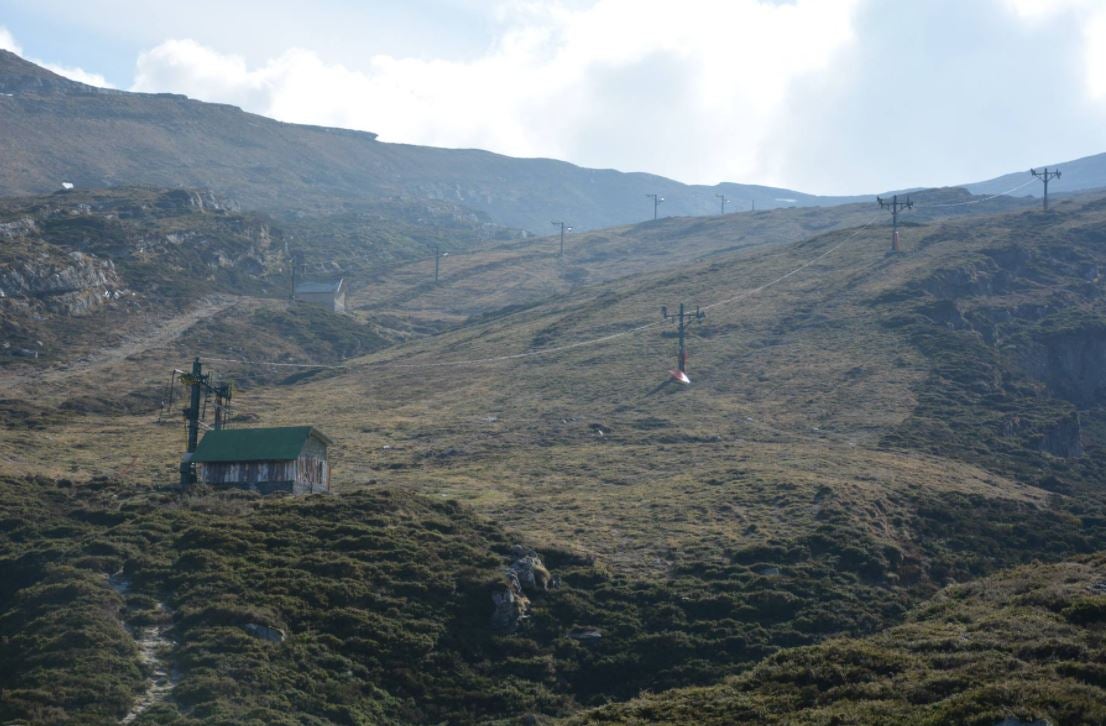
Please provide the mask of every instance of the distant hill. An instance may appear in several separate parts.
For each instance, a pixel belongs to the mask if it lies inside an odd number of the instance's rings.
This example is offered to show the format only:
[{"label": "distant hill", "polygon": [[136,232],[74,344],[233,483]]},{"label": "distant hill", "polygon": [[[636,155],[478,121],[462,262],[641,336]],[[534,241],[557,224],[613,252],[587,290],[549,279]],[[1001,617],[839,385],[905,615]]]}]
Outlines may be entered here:
[{"label": "distant hill", "polygon": [[100,89],[66,79],[6,51],[0,51],[0,149],[6,163],[0,169],[0,195],[24,195],[55,191],[64,180],[82,187],[129,185],[208,188],[238,200],[244,207],[274,212],[349,210],[387,195],[450,201],[488,214],[494,223],[546,233],[552,219],[564,219],[580,230],[642,221],[652,216],[651,192],[664,196],[663,216],[712,214],[720,208],[715,193],[725,193],[736,208],[768,208],[833,204],[861,198],[819,197],[785,189],[751,185],[690,186],[655,175],[583,168],[550,159],[518,159],[478,150],[454,150],[379,142],[373,133],[282,123],[228,105],[207,103],[172,94],[142,94]]},{"label": "distant hill", "polygon": [[[1051,168],[1060,168],[1062,177],[1050,183],[1050,194],[1064,194],[1106,188],[1106,152],[1070,161],[1047,165]],[[993,179],[964,185],[970,191],[975,194],[995,194],[1004,192],[1030,179],[1029,169],[1000,176]],[[1018,194],[1039,197],[1043,195],[1043,183],[1033,183],[1019,190]]]}]

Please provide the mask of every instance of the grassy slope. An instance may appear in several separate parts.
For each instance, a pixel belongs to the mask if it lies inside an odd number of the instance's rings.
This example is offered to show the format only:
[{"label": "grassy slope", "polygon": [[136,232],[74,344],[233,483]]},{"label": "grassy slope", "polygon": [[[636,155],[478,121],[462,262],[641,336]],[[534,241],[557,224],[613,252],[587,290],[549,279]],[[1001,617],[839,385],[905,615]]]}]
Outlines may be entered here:
[{"label": "grassy slope", "polygon": [[[4,575],[1,613],[3,688],[0,717],[46,723],[110,723],[121,717],[141,683],[141,670],[125,627],[137,627],[172,613],[173,667],[180,674],[170,703],[156,705],[138,723],[363,723],[453,720],[469,721],[515,709],[559,710],[565,701],[543,672],[536,642],[497,637],[488,629],[488,594],[508,554],[503,533],[456,506],[396,493],[264,502],[243,496],[150,496],[132,487],[101,481],[79,486],[41,479],[5,480],[0,565]],[[288,639],[274,644],[248,634],[249,622],[283,629]],[[110,573],[131,583],[123,597],[108,587]]]},{"label": "grassy slope", "polygon": [[747,673],[716,686],[663,693],[595,711],[570,720],[578,724],[657,723],[731,724],[736,723],[838,724],[873,723],[992,725],[1011,717],[1030,723],[1041,719],[1051,723],[1102,723],[1106,714],[1106,558],[1100,555],[1057,564],[1026,566],[968,584],[950,587],[910,613],[905,624],[866,639],[841,639],[776,654]]},{"label": "grassy slope", "polygon": [[[567,293],[583,285],[597,285],[631,275],[675,269],[707,258],[785,245],[836,229],[849,228],[881,219],[882,214],[868,205],[854,204],[823,208],[796,208],[695,218],[672,217],[626,226],[566,236],[564,258],[558,256],[560,240],[555,236],[523,241],[457,254],[456,248],[441,245],[451,255],[441,260],[439,285],[433,285],[434,256],[382,272],[354,290],[352,305],[377,315],[397,315],[442,323],[455,323],[515,306],[526,306]],[[932,190],[915,195],[919,205],[906,220],[910,223],[928,222],[938,218],[1025,207],[1027,201],[1004,198],[977,205],[962,189]]]},{"label": "grassy slope", "polygon": [[[716,540],[712,551],[764,536],[745,536],[715,511],[719,490],[700,487],[705,480],[738,481],[743,470],[771,485],[796,479],[805,493],[826,478],[850,498],[890,485],[913,491],[922,483],[936,489],[1021,497],[1005,478],[973,469],[966,453],[963,474],[948,477],[949,462],[942,456],[883,452],[871,447],[908,429],[935,363],[889,323],[901,313],[877,301],[949,258],[958,261],[971,253],[950,227],[952,237],[901,261],[883,258],[883,229],[864,231],[831,256],[773,288],[711,311],[691,342],[691,372],[696,385],[685,391],[659,387],[675,351],[669,328],[658,328],[593,346],[488,366],[434,367],[425,364],[508,353],[615,332],[654,320],[659,303],[701,302],[737,294],[789,270],[843,238],[832,234],[781,252],[693,266],[680,274],[630,280],[420,343],[306,385],[253,393],[239,402],[268,422],[312,420],[339,439],[335,463],[348,484],[379,478],[467,499],[523,530],[580,545],[637,568],[672,559],[667,550],[689,541]],[[644,534],[664,511],[637,505],[641,501],[685,505],[688,491],[706,514],[676,527],[677,510],[667,519],[679,534],[663,544]],[[82,439],[98,428],[101,442],[117,440],[141,420],[75,421],[62,434]],[[768,512],[776,508],[757,493],[736,485],[737,511]],[[174,447],[177,432],[152,432],[153,451]],[[918,242],[934,231],[918,227],[907,232]],[[158,461],[136,449],[145,471]],[[589,424],[607,425],[612,432],[599,438]],[[78,469],[92,462],[77,452],[71,460]],[[795,519],[774,516],[786,530]],[[113,467],[110,456],[95,467]]]},{"label": "grassy slope", "polygon": [[[1019,244],[1036,254],[1034,266],[1009,272],[1021,286],[970,288],[961,303],[968,319],[976,308],[1031,304],[1034,294],[1058,294],[1087,322],[1098,318],[1099,289],[1051,249],[1059,242],[1077,256],[1098,260],[1090,231],[1102,223],[1101,204],[1064,206],[1045,228],[1035,217],[1005,217],[906,229],[909,256],[887,259],[885,228],[835,232],[783,249],[692,264],[678,272],[636,277],[359,360],[346,370],[323,371],[298,385],[252,391],[239,402],[267,423],[314,422],[338,440],[334,455],[340,491],[349,496],[368,485],[466,501],[541,547],[592,552],[610,575],[557,555],[569,587],[553,596],[527,637],[535,660],[510,672],[544,684],[547,713],[565,696],[580,704],[631,696],[643,688],[705,683],[742,669],[780,647],[812,643],[830,635],[878,631],[940,585],[1036,558],[1054,559],[1103,547],[1102,506],[1087,484],[1096,471],[1036,451],[1033,425],[1072,408],[1017,372],[1003,356],[981,359],[977,330],[962,329],[935,348],[925,341],[940,325],[920,319],[936,299],[928,282],[937,270],[984,269],[991,250]],[[0,446],[12,467],[51,473],[123,472],[140,481],[170,477],[180,432],[150,426],[148,417],[88,415],[50,423],[45,433],[7,429]],[[657,308],[684,300],[692,304],[725,300],[691,336],[691,388],[660,385],[675,352],[668,326],[539,356],[486,365],[439,366],[447,362],[572,343],[655,321]],[[988,432],[994,405],[1013,406],[1030,425],[1004,438],[961,449],[926,432],[925,421],[939,419],[950,360],[960,372],[987,361],[996,368],[988,390],[969,377],[956,415]],[[570,625],[597,626],[605,636],[593,652],[557,640]],[[1011,321],[1010,334],[1033,336],[1046,317]],[[1064,481],[1061,495],[1041,489],[1043,475]],[[269,612],[282,618],[300,606],[283,600]],[[764,290],[758,288],[811,261],[810,266]],[[135,366],[126,385],[150,374]]]},{"label": "grassy slope", "polygon": [[[0,301],[0,329],[8,346],[0,360],[4,364],[21,363],[6,353],[20,348],[37,350],[41,356],[34,367],[75,359],[125,345],[128,340],[155,335],[163,325],[198,308],[205,298],[237,303],[237,309],[188,332],[193,348],[236,349],[241,354],[331,361],[377,349],[384,343],[379,325],[359,325],[352,319],[309,310],[285,311],[290,284],[284,247],[290,239],[314,275],[327,276],[339,271],[362,276],[399,261],[423,255],[429,240],[448,238],[453,249],[470,249],[503,236],[504,231],[472,215],[458,216],[444,203],[431,218],[421,219],[429,207],[395,206],[382,200],[372,214],[278,221],[265,216],[225,208],[206,191],[124,188],[111,190],[82,190],[50,196],[0,200],[0,225],[7,227],[0,263],[0,273],[9,270],[64,270],[72,264],[69,254],[77,252],[113,262],[122,296],[76,316],[60,312],[49,296],[23,299],[9,289]],[[412,334],[402,321],[394,321],[389,339]],[[242,334],[243,325],[248,325],[257,335]]]}]

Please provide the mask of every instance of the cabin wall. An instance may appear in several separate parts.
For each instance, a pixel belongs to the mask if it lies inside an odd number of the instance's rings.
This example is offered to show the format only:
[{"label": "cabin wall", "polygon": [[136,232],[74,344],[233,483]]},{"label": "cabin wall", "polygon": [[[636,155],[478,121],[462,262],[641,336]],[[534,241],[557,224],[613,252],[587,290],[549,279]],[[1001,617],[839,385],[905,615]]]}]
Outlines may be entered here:
[{"label": "cabin wall", "polygon": [[341,312],[345,310],[345,294],[343,290],[339,297],[332,292],[318,293],[297,293],[295,297],[297,301],[326,307],[337,312]]},{"label": "cabin wall", "polygon": [[328,462],[323,458],[319,458],[307,455],[301,455],[296,461],[296,475],[292,490],[293,495],[302,495],[316,493],[325,493],[330,491],[330,472]]},{"label": "cabin wall", "polygon": [[204,483],[217,486],[231,486],[258,491],[265,494],[281,491],[292,493],[297,476],[297,461],[262,461],[260,462],[214,462],[198,464],[198,479]]}]

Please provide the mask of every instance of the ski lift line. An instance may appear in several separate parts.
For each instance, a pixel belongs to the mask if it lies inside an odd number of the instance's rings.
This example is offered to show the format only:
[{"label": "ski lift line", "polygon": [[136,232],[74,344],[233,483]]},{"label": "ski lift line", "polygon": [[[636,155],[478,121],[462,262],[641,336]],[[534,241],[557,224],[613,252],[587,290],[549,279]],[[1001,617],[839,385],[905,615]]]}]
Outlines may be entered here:
[{"label": "ski lift line", "polygon": [[740,300],[757,294],[786,280],[831,255],[847,243],[869,228],[874,221],[880,217],[875,215],[854,230],[851,234],[829,249],[778,277],[758,287],[752,288],[730,298],[712,303],[702,307],[704,311]]},{"label": "ski lift line", "polygon": [[[665,321],[653,321],[630,329],[607,335],[563,345],[526,351],[520,353],[464,360],[417,363],[396,363],[392,361],[367,362],[356,367],[385,367],[412,369],[456,367],[504,362],[557,353],[606,342],[639,333],[658,326]],[[732,303],[758,294],[790,278],[833,254],[847,243],[869,228],[881,215],[875,215],[855,229],[850,235],[829,249],[774,279],[757,287],[746,290],[735,296],[703,306],[704,311]],[[206,356],[209,360],[247,365],[262,365],[274,367],[313,368],[336,370],[347,370],[355,367],[348,365],[303,364],[254,361]],[[929,205],[925,208],[982,203],[1011,193],[1026,186],[1035,180],[1031,180],[1005,191],[979,200],[941,205]]]},{"label": "ski lift line", "polygon": [[242,359],[237,359],[213,356],[202,353],[198,356],[205,360],[227,363],[276,367],[304,368],[311,369],[347,369],[351,366],[341,365],[313,364],[284,363],[265,361],[258,361]]},{"label": "ski lift line", "polygon": [[962,202],[950,203],[915,205],[915,208],[938,208],[964,206],[978,204],[989,201],[1001,196],[1006,196],[1027,186],[1035,182],[1036,178],[1031,178],[1030,180],[1005,191],[994,194],[980,199],[976,199]]},{"label": "ski lift line", "polygon": [[[661,325],[665,321],[654,321],[624,331],[560,346],[539,349],[508,355],[460,361],[446,361],[417,364],[390,364],[394,367],[413,368],[460,366],[482,364],[520,359],[559,352],[609,341],[637,333]],[[875,215],[843,240],[829,249],[786,273],[757,287],[746,290],[736,296],[710,304],[700,309],[705,310],[727,304],[755,295],[788,279],[832,254],[869,227],[880,215]],[[366,365],[380,365],[370,363]]]},{"label": "ski lift line", "polygon": [[[556,353],[606,342],[642,332],[660,325],[665,321],[653,321],[632,328],[607,335],[563,345],[526,351],[519,353],[473,359],[419,363],[397,363],[390,361],[366,362],[363,367],[378,366],[386,366],[396,368],[415,369],[479,365],[523,359]],[[870,221],[856,229],[853,233],[831,248],[784,274],[755,288],[743,291],[739,295],[704,306],[703,311],[755,295],[788,279],[835,252],[870,226]],[[265,365],[277,367],[339,369],[352,369],[350,365],[318,365],[253,361],[207,356],[201,356],[213,361],[249,365]],[[878,218],[877,214],[872,220]]]}]

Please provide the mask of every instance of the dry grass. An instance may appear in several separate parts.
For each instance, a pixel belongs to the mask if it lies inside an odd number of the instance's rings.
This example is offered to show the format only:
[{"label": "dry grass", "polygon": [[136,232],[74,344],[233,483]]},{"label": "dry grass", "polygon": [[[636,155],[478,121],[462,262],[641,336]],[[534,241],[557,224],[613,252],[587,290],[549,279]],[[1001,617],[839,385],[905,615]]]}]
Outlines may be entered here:
[{"label": "dry grass", "polygon": [[[337,440],[332,454],[339,491],[386,483],[467,502],[535,541],[594,552],[620,569],[656,574],[690,551],[695,558],[717,558],[748,543],[800,535],[816,526],[817,497],[831,496],[876,538],[909,546],[910,532],[889,522],[912,506],[903,495],[919,492],[970,492],[1017,501],[1042,502],[1041,492],[971,466],[933,457],[879,450],[879,438],[911,416],[915,389],[929,373],[926,360],[881,323],[870,301],[887,290],[900,288],[940,264],[992,243],[992,238],[970,239],[962,223],[906,229],[906,244],[944,237],[906,257],[885,258],[886,232],[883,226],[831,233],[798,245],[756,253],[739,253],[685,266],[680,272],[637,276],[579,292],[548,304],[348,362],[348,367],[296,385],[242,390],[238,404],[267,424],[313,422]],[[41,432],[3,430],[0,445],[14,472],[113,473],[148,481],[173,480],[182,438],[180,426],[153,426],[150,416],[72,417]],[[570,350],[489,364],[438,365],[576,343],[657,321],[659,304],[705,304],[733,298],[733,302],[713,308],[689,339],[691,388],[663,383],[676,351],[670,324]],[[181,359],[150,353],[121,367],[109,390],[141,382],[151,385]],[[757,293],[756,288],[840,245],[838,249],[795,275]]]}]

